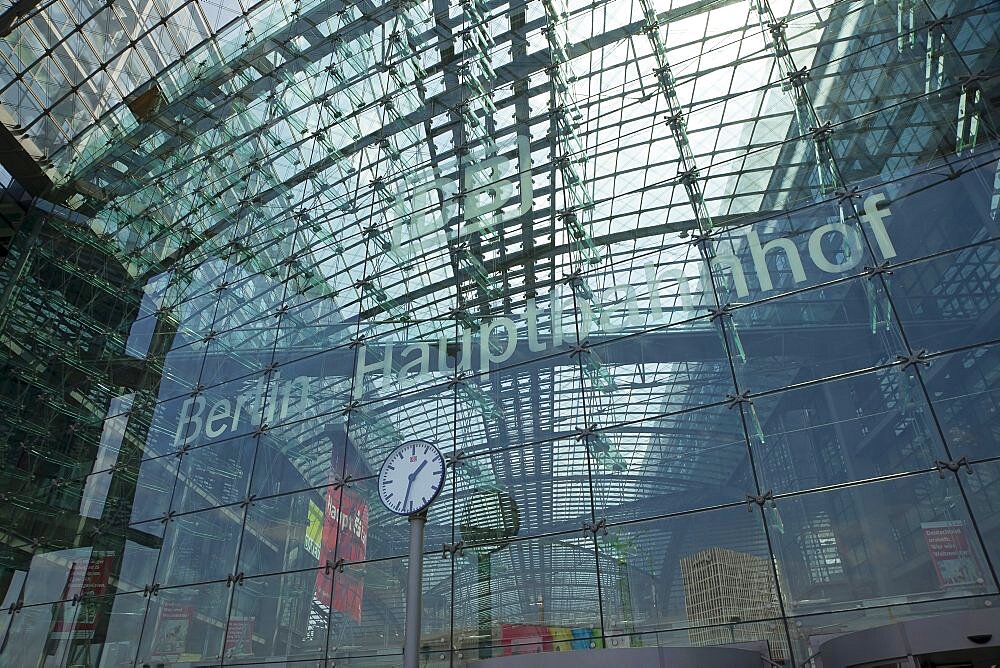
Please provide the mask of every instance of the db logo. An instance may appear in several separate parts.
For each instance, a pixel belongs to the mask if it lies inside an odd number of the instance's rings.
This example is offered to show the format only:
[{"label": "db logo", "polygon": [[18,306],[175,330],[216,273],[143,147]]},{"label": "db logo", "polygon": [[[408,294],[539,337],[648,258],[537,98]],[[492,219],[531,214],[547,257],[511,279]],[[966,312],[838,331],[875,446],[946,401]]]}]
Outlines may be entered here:
[{"label": "db logo", "polygon": [[412,463],[417,461],[417,457],[415,456],[411,456],[409,460],[411,464]]}]

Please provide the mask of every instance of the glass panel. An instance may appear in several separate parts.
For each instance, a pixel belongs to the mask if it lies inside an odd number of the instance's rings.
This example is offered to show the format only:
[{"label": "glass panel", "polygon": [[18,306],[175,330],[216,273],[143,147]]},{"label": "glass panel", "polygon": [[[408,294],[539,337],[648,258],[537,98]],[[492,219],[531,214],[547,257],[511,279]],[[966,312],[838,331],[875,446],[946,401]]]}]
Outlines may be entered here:
[{"label": "glass panel", "polygon": [[608,635],[627,634],[657,629],[687,629],[689,643],[696,646],[717,645],[749,640],[768,640],[774,657],[788,657],[788,645],[781,619],[782,611],[775,574],[759,510],[738,506],[652,521],[609,527],[607,535],[600,537],[602,604],[605,631]]},{"label": "glass panel", "polygon": [[962,475],[960,479],[963,488],[967,490],[970,507],[977,522],[991,565],[995,569],[1000,561],[1000,527],[995,519],[1000,508],[1000,463],[994,462],[979,463],[968,477]]},{"label": "glass panel", "polygon": [[466,552],[465,557],[455,564],[454,642],[467,655],[487,657],[565,650],[573,638],[579,647],[601,638],[600,608],[596,573],[596,557],[592,539],[584,533],[577,533],[531,541],[519,541]]},{"label": "glass panel", "polygon": [[[371,400],[356,392],[351,402],[342,408],[338,417],[348,419],[348,437],[361,452],[365,453],[363,460],[371,471],[377,470],[385,456],[394,448],[405,440],[421,438],[442,446],[451,440],[450,431],[453,427],[454,413],[454,390],[447,385],[447,381],[438,383],[402,394],[387,392],[388,397],[381,397]],[[359,470],[352,475],[356,477],[363,472]]]},{"label": "glass panel", "polygon": [[588,415],[593,423],[604,426],[645,419],[659,414],[677,412],[723,401],[734,392],[732,374],[720,326],[707,316],[683,324],[610,341],[590,347],[572,357],[578,363],[586,390]]},{"label": "glass panel", "polygon": [[922,166],[918,173],[887,183],[874,179],[858,200],[858,210],[871,230],[873,239],[883,258],[898,263],[985,240],[996,235],[995,204],[993,199],[994,181],[997,168],[997,149],[988,149],[957,159],[953,157]]},{"label": "glass panel", "polygon": [[257,439],[250,437],[238,437],[217,443],[193,448],[186,452],[177,465],[177,479],[173,489],[170,508],[173,512],[182,513],[238,503],[246,498],[251,468],[254,460]]},{"label": "glass panel", "polygon": [[[130,521],[139,522],[157,517],[161,517],[168,512],[175,485],[177,469],[180,460],[173,455],[166,455],[151,459],[144,460],[138,467],[138,478],[135,484]],[[111,476],[111,471],[95,474],[95,476]]]},{"label": "glass panel", "polygon": [[[565,351],[546,357],[492,371],[488,374],[471,375],[455,384],[443,413],[449,409],[455,413],[448,413],[456,426],[455,446],[464,454],[493,451],[551,439],[553,436],[573,433],[584,426],[585,414],[580,389],[580,371],[576,360]],[[525,391],[513,391],[521,387]]]},{"label": "glass panel", "polygon": [[658,419],[614,428],[601,432],[590,440],[595,512],[611,521],[630,521],[742,501],[754,488],[753,476],[749,463],[748,451],[739,409],[719,406],[673,414]]},{"label": "glass panel", "polygon": [[107,614],[107,630],[103,648],[99,648],[101,661],[110,666],[123,665],[132,665],[138,650],[138,643],[147,611],[148,599],[142,592],[115,596],[108,607],[100,608],[102,614]]},{"label": "glass panel", "polygon": [[366,541],[367,527],[367,507],[345,508],[339,514],[334,506],[327,510],[324,496],[340,503],[333,490],[322,489],[254,500],[248,508],[237,570],[247,575],[269,574],[323,567],[327,558],[333,563],[337,557],[332,553],[336,544],[338,522],[343,522],[362,543]]},{"label": "glass panel", "polygon": [[[127,592],[140,591],[155,582],[154,577],[160,557],[160,550],[163,544],[165,525],[160,519],[131,525],[122,532],[110,532],[105,542],[109,546],[104,551],[111,554],[121,553],[120,567],[116,559],[112,564],[112,570],[117,572],[117,590]],[[98,548],[105,547],[99,544]]]},{"label": "glass panel", "polygon": [[[5,641],[0,654],[8,665],[72,665],[79,662],[95,661],[102,656],[107,665],[132,665],[136,650],[136,639],[141,631],[147,600],[141,593],[116,596],[104,595],[98,592],[96,575],[81,577],[79,584],[89,591],[90,596],[79,601],[28,607],[8,617],[0,626]],[[101,638],[98,642],[92,642],[95,637]]]},{"label": "glass panel", "polygon": [[955,458],[968,457],[972,459],[994,457],[1000,454],[1000,425],[997,418],[1000,413],[1000,347],[994,345],[937,357],[930,367],[920,370],[934,409],[951,452]]},{"label": "glass panel", "polygon": [[726,230],[712,237],[704,246],[709,255],[719,300],[723,303],[747,303],[806,288],[860,273],[868,266],[874,265],[868,243],[882,227],[863,226],[854,217],[849,207],[834,201],[794,210],[777,217]]},{"label": "glass panel", "polygon": [[[399,665],[401,660],[406,564],[406,559],[392,559],[349,565],[331,572],[333,597],[328,609],[330,613],[330,635],[328,655],[339,664],[353,658],[357,665]],[[448,650],[448,620],[451,607],[450,586],[450,563],[439,558],[425,560],[422,600],[421,661]],[[361,657],[369,657],[368,664]]]},{"label": "glass panel", "polygon": [[896,269],[890,280],[890,294],[912,349],[917,350],[925,349],[930,352],[943,351],[994,340],[996,330],[996,305],[999,294],[996,267],[1000,257],[1000,245],[994,242],[955,252]]},{"label": "glass panel", "polygon": [[586,520],[590,521],[591,505],[590,480],[594,470],[587,448],[580,440],[556,440],[463,459],[454,466],[454,517],[462,540],[484,540],[480,536],[496,531],[522,537],[576,529]]},{"label": "glass panel", "polygon": [[896,361],[896,356],[905,352],[905,346],[891,315],[885,294],[878,281],[863,277],[790,295],[774,300],[735,309],[727,326],[737,378],[741,386],[757,391],[795,384],[846,372],[864,369]]},{"label": "glass panel", "polygon": [[162,547],[156,571],[156,581],[162,586],[170,586],[224,579],[234,573],[244,509],[237,506],[228,506],[175,517],[166,522]]},{"label": "glass panel", "polygon": [[897,366],[832,382],[811,385],[755,398],[747,410],[755,461],[763,487],[781,493],[842,483],[908,471],[924,470],[947,457],[919,384],[913,376]]},{"label": "glass panel", "polygon": [[308,570],[292,573],[246,579],[234,590],[232,603],[225,630],[223,652],[226,662],[242,665],[251,664],[255,661],[289,662],[322,659],[326,648],[327,619],[321,602],[324,592],[317,589],[317,570]]},{"label": "glass panel", "polygon": [[779,499],[767,513],[786,606],[791,615],[854,608],[861,602],[891,604],[912,601],[996,593],[996,586],[953,473],[925,473],[900,478]]},{"label": "glass panel", "polygon": [[322,416],[329,421],[331,414],[339,413],[349,401],[356,363],[356,349],[346,346],[320,352],[311,352],[315,345],[327,346],[326,340],[322,339],[312,345],[296,346],[291,351],[276,351],[275,362],[279,364],[275,381],[273,414],[267,422],[272,427],[288,423],[297,422],[316,416]]},{"label": "glass panel", "polygon": [[230,588],[224,581],[215,583],[164,589],[149,597],[149,606],[139,643],[138,662],[150,664],[176,662],[181,660],[204,661],[218,660],[221,653],[227,618]]}]

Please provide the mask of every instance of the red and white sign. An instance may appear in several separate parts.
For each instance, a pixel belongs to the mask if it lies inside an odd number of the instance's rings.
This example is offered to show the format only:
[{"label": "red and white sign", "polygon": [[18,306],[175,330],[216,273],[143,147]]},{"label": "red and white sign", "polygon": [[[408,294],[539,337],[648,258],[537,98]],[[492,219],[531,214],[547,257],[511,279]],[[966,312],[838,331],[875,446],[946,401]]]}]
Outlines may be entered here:
[{"label": "red and white sign", "polygon": [[523,624],[502,624],[501,629],[501,644],[504,656],[545,652],[552,651],[552,635],[548,626]]},{"label": "red and white sign", "polygon": [[97,626],[100,607],[92,599],[106,594],[109,580],[114,561],[113,553],[96,551],[87,562],[72,562],[63,593],[63,599],[67,600],[82,596],[84,600],[80,606],[74,609],[78,612],[73,620],[57,620],[53,626],[53,633],[72,633],[74,637],[92,636]]},{"label": "red and white sign", "polygon": [[224,647],[224,655],[228,657],[237,656],[247,656],[252,654],[252,639],[255,621],[255,617],[252,616],[248,617],[231,617],[228,622]]},{"label": "red and white sign", "polygon": [[[331,488],[326,491],[324,521],[319,563],[324,566],[327,562],[332,564],[341,559],[347,562],[359,562],[364,560],[366,552],[369,508],[367,501],[361,494],[347,487]],[[317,574],[315,585],[315,596],[320,603],[361,622],[364,587],[363,579],[346,569],[332,574],[332,592],[330,584],[331,578],[321,569]],[[335,454],[332,470],[340,472],[339,458]]]},{"label": "red and white sign", "polygon": [[978,584],[982,582],[982,577],[977,559],[971,549],[964,522],[960,521],[951,521],[947,522],[921,523],[929,553],[940,583],[941,587],[952,587]]},{"label": "red and white sign", "polygon": [[160,607],[151,654],[159,657],[180,655],[184,653],[193,615],[193,607],[168,603],[164,603]]}]

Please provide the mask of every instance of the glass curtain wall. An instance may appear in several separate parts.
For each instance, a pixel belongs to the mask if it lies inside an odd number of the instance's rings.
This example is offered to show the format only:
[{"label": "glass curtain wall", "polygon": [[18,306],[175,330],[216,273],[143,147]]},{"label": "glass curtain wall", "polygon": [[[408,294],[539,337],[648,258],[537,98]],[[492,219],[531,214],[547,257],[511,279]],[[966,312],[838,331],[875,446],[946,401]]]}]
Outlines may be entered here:
[{"label": "glass curtain wall", "polygon": [[[15,666],[400,665],[408,523],[380,506],[374,479],[384,456],[405,439],[433,441],[448,459],[446,488],[430,509],[426,532],[421,665],[439,666],[527,652],[759,642],[778,665],[801,665],[832,635],[904,619],[997,605],[1000,561],[1000,148],[997,143],[1000,4],[983,0],[636,0],[150,1],[42,0],[0,10],[0,120],[17,150],[3,154],[2,187],[19,197],[0,211],[13,231],[0,277],[0,664]],[[29,158],[45,186],[27,198],[18,184],[17,156]]]}]

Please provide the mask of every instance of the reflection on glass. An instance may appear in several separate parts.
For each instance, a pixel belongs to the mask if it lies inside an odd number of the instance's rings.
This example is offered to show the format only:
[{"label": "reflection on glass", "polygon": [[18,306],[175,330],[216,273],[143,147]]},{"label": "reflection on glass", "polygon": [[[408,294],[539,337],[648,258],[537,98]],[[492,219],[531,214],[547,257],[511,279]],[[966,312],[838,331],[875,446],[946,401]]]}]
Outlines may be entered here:
[{"label": "reflection on glass", "polygon": [[785,582],[784,598],[791,614],[856,607],[861,600],[890,604],[929,599],[943,599],[965,595],[995,593],[997,589],[969,512],[958,502],[962,498],[954,475],[932,473],[909,476],[873,485],[853,486],[779,499],[769,518],[779,571]]},{"label": "reflection on glass", "polygon": [[927,469],[948,458],[917,380],[907,370],[891,367],[883,370],[820,384],[815,384],[754,398],[753,413],[761,427],[759,438],[751,438],[762,486],[777,493],[820,487],[907,471]]},{"label": "reflection on glass", "polygon": [[261,665],[331,663],[376,668],[400,665],[409,524],[379,503],[376,476],[386,454],[406,438],[433,441],[447,458],[447,485],[427,514],[421,665],[443,666],[526,653],[757,643],[774,663],[801,667],[830,634],[984,605],[998,595],[998,259],[1000,180],[992,71],[1000,43],[1000,3],[565,0],[337,3],[332,0],[144,3],[18,2],[0,26],[0,416],[0,666]]}]

